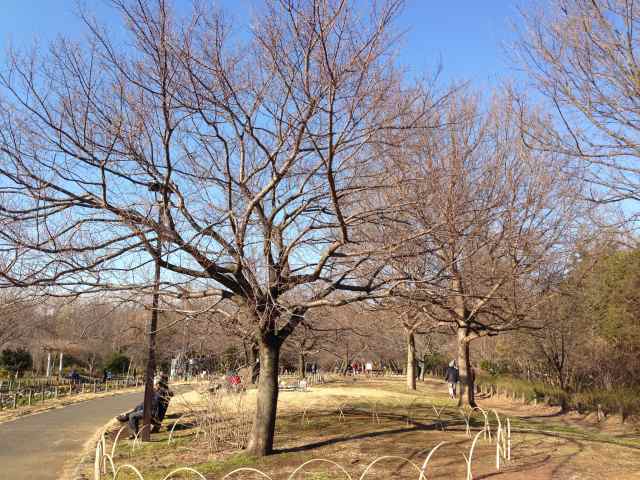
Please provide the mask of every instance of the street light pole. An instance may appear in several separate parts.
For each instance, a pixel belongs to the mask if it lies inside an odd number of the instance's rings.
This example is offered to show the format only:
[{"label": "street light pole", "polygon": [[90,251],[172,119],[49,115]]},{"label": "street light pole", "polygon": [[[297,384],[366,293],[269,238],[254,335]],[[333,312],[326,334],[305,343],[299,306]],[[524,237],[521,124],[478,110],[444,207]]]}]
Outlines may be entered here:
[{"label": "street light pole", "polygon": [[[154,391],[154,384],[153,384],[156,368],[156,336],[158,320],[159,296],[161,270],[160,261],[162,244],[161,237],[161,229],[157,232],[156,247],[157,254],[154,257],[154,287],[152,299],[152,309],[150,319],[148,326],[148,355],[145,376],[145,385],[143,411],[143,425],[141,435],[142,441],[149,441],[151,430],[152,402]],[[159,206],[158,219],[158,225],[163,225],[164,221],[164,207],[156,198],[156,202]],[[148,189],[156,194],[163,189],[163,185],[157,182],[152,184]]]}]

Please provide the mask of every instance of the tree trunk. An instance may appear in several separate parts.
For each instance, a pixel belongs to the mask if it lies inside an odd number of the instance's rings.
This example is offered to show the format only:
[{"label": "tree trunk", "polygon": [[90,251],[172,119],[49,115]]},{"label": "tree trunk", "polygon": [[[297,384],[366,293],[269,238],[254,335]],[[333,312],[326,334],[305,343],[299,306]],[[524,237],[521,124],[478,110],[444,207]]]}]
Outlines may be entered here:
[{"label": "tree trunk", "polygon": [[568,398],[567,387],[567,382],[564,375],[560,372],[559,383],[560,389],[561,391],[559,400],[560,402],[561,412],[566,414],[569,410]]},{"label": "tree trunk", "polygon": [[415,357],[415,342],[414,331],[405,328],[406,333],[407,345],[407,355],[406,374],[406,378],[407,388],[412,390],[416,390]]},{"label": "tree trunk", "polygon": [[275,428],[278,392],[278,371],[280,347],[279,340],[271,335],[266,338],[261,338],[259,343],[260,365],[260,373],[256,401],[256,407],[252,430],[247,448],[248,453],[255,456],[264,456],[272,453]]},{"label": "tree trunk", "polygon": [[62,377],[63,369],[63,354],[62,350],[59,354],[59,376]]},{"label": "tree trunk", "polygon": [[245,356],[245,363],[250,366],[251,364],[251,355],[248,349],[245,341],[242,342],[242,343]]},{"label": "tree trunk", "polygon": [[250,380],[251,384],[256,384],[258,380],[260,371],[260,363],[258,362],[259,356],[259,349],[256,343],[254,341],[248,350],[249,358],[249,366]]},{"label": "tree trunk", "polygon": [[470,340],[464,328],[458,328],[457,335],[458,360],[459,372],[459,384],[460,386],[458,406],[465,406],[476,407],[474,383],[475,379],[475,375],[472,369],[470,358]]},{"label": "tree trunk", "polygon": [[344,367],[343,374],[344,375],[346,376],[349,370],[350,364],[350,354],[348,345],[348,343],[346,347],[345,358],[345,363]]},{"label": "tree trunk", "polygon": [[299,378],[301,379],[305,379],[306,377],[306,363],[305,354],[302,352],[299,353],[298,364],[298,368]]},{"label": "tree trunk", "polygon": [[345,361],[340,360],[340,372],[342,376],[346,376],[348,372],[349,365],[348,362],[343,362]]},{"label": "tree trunk", "polygon": [[51,352],[49,351],[47,351],[47,359],[46,376],[48,379],[51,375],[52,364],[51,357]]}]

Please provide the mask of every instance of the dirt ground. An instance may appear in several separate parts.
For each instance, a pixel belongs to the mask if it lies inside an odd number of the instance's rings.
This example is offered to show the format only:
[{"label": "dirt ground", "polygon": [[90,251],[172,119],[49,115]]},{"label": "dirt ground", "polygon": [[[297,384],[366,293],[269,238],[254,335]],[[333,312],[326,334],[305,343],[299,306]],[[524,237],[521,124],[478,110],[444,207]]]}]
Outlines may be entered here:
[{"label": "dirt ground", "polygon": [[[462,414],[447,396],[442,382],[431,379],[419,384],[417,392],[406,392],[402,379],[337,380],[305,392],[281,392],[275,444],[277,454],[261,459],[251,458],[236,448],[214,453],[206,449],[206,441],[193,425],[192,413],[202,407],[202,397],[194,392],[177,399],[172,405],[162,433],[156,435],[153,441],[135,448],[130,440],[119,440],[114,457],[115,465],[129,464],[139,468],[145,480],[162,479],[173,469],[184,466],[194,467],[208,478],[221,478],[239,468],[252,468],[261,472],[245,470],[234,473],[233,478],[248,479],[259,478],[286,479],[302,464],[313,459],[324,459],[307,465],[294,476],[302,479],[359,478],[364,474],[366,479],[420,479],[419,470],[430,451],[441,442],[445,442],[435,452],[426,470],[427,479],[465,479],[472,438],[484,425],[482,414],[477,411],[472,418],[469,436]],[[581,479],[640,479],[640,431],[637,424],[621,424],[618,418],[597,422],[594,416],[581,416],[574,413],[561,415],[555,407],[526,405],[499,398],[480,398],[479,403],[485,410],[494,409],[500,413],[502,424],[509,416],[511,427],[511,461],[503,461],[499,471],[496,467],[496,444],[480,436],[473,453],[471,468],[474,479]],[[244,401],[245,408],[251,408],[253,394],[249,390]],[[490,413],[493,436],[497,427],[495,415]],[[175,425],[172,443],[168,444],[169,431]],[[171,478],[197,478],[185,473]],[[118,479],[140,477],[119,475]]]}]

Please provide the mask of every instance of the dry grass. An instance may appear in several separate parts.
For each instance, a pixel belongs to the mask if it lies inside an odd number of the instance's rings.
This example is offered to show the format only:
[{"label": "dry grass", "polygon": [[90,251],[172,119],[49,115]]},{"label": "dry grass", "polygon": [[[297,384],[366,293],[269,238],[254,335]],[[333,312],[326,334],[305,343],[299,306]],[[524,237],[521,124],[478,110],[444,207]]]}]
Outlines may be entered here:
[{"label": "dry grass", "polygon": [[[248,457],[229,442],[220,450],[207,444],[202,436],[198,437],[197,415],[190,416],[189,410],[203,409],[208,398],[194,392],[174,403],[165,427],[177,424],[170,446],[167,430],[132,452],[130,442],[121,440],[114,452],[114,462],[118,465],[129,463],[140,469],[145,480],[162,479],[175,467],[188,466],[195,468],[207,479],[220,479],[239,468],[246,469],[233,474],[233,478],[261,478],[286,479],[308,460],[315,458],[325,459],[305,465],[293,478],[317,479],[347,478],[346,474],[355,480],[366,472],[366,478],[419,479],[415,467],[420,467],[434,447],[445,441],[430,459],[426,479],[467,479],[467,463],[473,438],[485,427],[482,412],[461,412],[448,400],[442,384],[430,381],[420,385],[418,392],[405,392],[401,381],[375,380],[368,382],[336,382],[306,393],[286,392],[281,393],[276,442],[278,454],[262,459]],[[560,478],[574,479],[605,478],[628,479],[639,478],[640,440],[623,438],[613,440],[629,443],[634,449],[609,443],[601,438],[592,438],[586,430],[580,438],[573,432],[563,430],[563,425],[556,417],[528,419],[523,407],[517,406],[519,418],[514,418],[511,451],[512,461],[505,463],[506,439],[500,442],[502,454],[500,471],[496,471],[496,420],[491,412],[492,442],[480,435],[474,448],[472,464],[473,478],[523,479],[530,480]],[[542,434],[525,431],[536,427],[536,421],[552,432]],[[193,472],[183,472],[174,478],[200,478]],[[248,392],[241,402],[250,408],[253,393]],[[138,478],[132,470],[117,479]],[[249,471],[246,467],[264,472]]]},{"label": "dry grass", "polygon": [[201,394],[196,401],[190,401],[186,398],[182,399],[184,413],[173,424],[171,428],[168,443],[172,441],[175,428],[183,418],[192,418],[194,426],[197,430],[196,437],[201,437],[206,444],[210,453],[215,453],[230,449],[245,449],[251,428],[253,405],[253,395],[249,396],[244,392],[231,393],[219,391]]}]

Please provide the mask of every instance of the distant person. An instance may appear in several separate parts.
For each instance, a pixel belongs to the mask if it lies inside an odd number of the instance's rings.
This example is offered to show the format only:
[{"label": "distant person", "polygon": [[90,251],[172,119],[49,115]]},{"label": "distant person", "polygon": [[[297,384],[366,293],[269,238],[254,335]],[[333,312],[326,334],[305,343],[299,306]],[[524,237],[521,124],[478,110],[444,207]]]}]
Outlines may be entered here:
[{"label": "distant person", "polygon": [[70,373],[68,378],[70,379],[70,387],[72,391],[78,391],[80,382],[80,376],[76,369],[72,369],[71,373]]},{"label": "distant person", "polygon": [[417,360],[417,373],[418,379],[419,377],[421,381],[424,381],[425,374],[425,370],[426,366],[424,360],[420,359],[421,360]]},{"label": "distant person", "polygon": [[229,369],[226,373],[225,379],[227,383],[227,389],[233,391],[239,391],[242,387],[241,388],[242,381],[237,371],[233,370],[234,369]]},{"label": "distant person", "polygon": [[454,360],[452,360],[447,368],[445,375],[445,379],[448,384],[448,389],[449,395],[451,399],[456,399],[456,387],[459,380],[459,372]]},{"label": "distant person", "polygon": [[104,371],[103,369],[103,383],[106,383],[108,375],[107,372],[106,368]]}]

